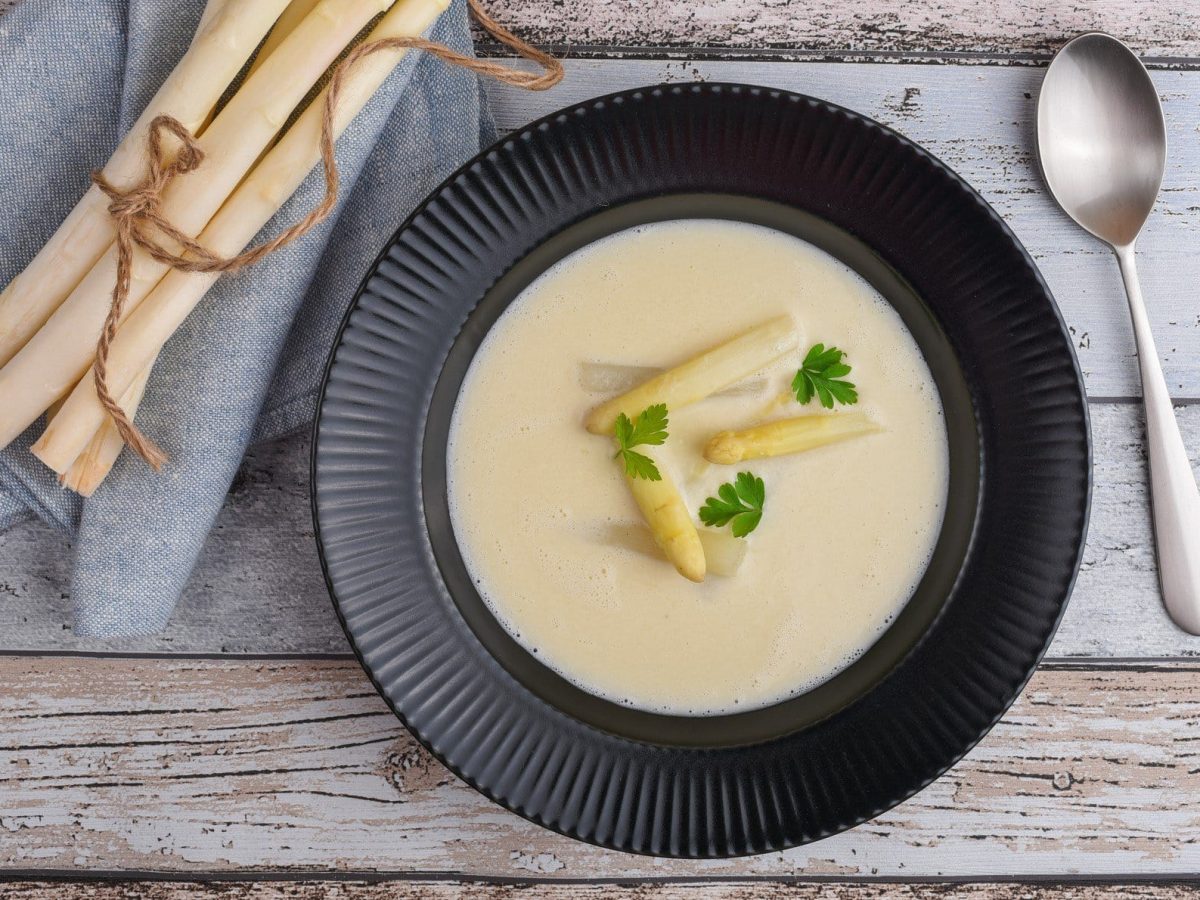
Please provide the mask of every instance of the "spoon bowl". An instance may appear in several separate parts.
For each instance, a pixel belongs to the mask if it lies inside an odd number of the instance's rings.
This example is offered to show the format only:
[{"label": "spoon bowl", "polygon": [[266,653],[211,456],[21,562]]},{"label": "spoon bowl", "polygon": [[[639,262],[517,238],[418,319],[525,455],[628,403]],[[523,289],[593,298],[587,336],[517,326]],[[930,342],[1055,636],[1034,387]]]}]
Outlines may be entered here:
[{"label": "spoon bowl", "polygon": [[1156,89],[1140,60],[1120,41],[1102,32],[1081,35],[1066,44],[1054,59],[1046,75],[1039,100],[1037,125],[1040,162],[1052,193],[1067,214],[1095,236],[1117,247],[1132,244],[1152,209],[1161,186],[1167,153],[1165,122]]}]

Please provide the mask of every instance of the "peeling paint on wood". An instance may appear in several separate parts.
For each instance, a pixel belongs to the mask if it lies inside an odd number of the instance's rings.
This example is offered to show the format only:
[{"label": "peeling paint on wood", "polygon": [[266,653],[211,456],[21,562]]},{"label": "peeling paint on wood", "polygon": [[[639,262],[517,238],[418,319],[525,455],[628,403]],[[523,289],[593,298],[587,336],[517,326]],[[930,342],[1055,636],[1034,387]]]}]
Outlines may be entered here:
[{"label": "peeling paint on wood", "polygon": [[250,871],[255,870],[427,872],[518,878],[812,876],[863,877],[1028,875],[1079,873],[1169,876],[1200,871],[1200,726],[1200,666],[1172,665],[1091,670],[1072,667],[1043,669],[999,726],[961,763],[915,798],[851,832],[788,852],[728,861],[667,861],[609,852],[549,833],[492,804],[445,772],[403,731],[354,663],[337,661],[218,661],[23,657],[0,659],[0,867],[22,870]]},{"label": "peeling paint on wood", "polygon": [[718,882],[555,885],[551,883],[497,884],[453,882],[311,882],[136,882],[65,884],[61,882],[12,882],[6,889],[28,900],[178,900],[202,898],[213,900],[441,900],[617,900],[808,900],[994,900],[1176,900],[1200,896],[1200,886],[1181,884],[1048,884],[1044,883],[974,884],[923,883],[919,884],[824,884],[760,881],[738,883]]},{"label": "peeling paint on wood", "polygon": [[659,0],[649,3],[639,0],[493,0],[489,8],[493,15],[527,39],[554,46],[620,48],[629,52],[653,52],[668,49],[707,48],[725,52],[772,53],[786,57],[805,55],[883,59],[903,54],[1000,61],[1044,56],[1073,35],[1090,30],[1106,30],[1129,42],[1138,53],[1155,57],[1200,57],[1200,9],[1182,0],[1074,3],[1010,0],[875,0],[853,3],[833,3],[820,0]]},{"label": "peeling paint on wood", "polygon": [[[1158,60],[1170,57],[1188,64],[1200,56],[1200,11],[1184,0],[1105,0],[1089,3],[1007,0],[883,0],[853,3],[832,3],[825,0],[681,0],[492,0],[488,8],[494,17],[526,39],[579,53],[647,55],[704,50],[714,55],[770,55],[777,58],[875,59],[924,58],[939,60],[1006,62],[1041,58],[1076,33],[1104,29],[1126,40],[1139,53]],[[20,0],[0,0],[1,14]],[[493,47],[480,32],[476,36],[487,50]]]}]

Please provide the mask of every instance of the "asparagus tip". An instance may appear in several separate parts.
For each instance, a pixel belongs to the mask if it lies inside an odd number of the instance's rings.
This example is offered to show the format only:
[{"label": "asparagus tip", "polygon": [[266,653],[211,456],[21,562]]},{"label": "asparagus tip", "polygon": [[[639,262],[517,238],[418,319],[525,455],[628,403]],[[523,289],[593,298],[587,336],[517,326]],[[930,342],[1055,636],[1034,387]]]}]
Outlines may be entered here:
[{"label": "asparagus tip", "polygon": [[702,552],[697,559],[689,555],[688,559],[675,560],[677,571],[686,578],[695,583],[700,583],[704,582],[706,575],[706,563]]},{"label": "asparagus tip", "polygon": [[740,462],[743,458],[743,443],[736,433],[729,431],[723,431],[714,435],[710,440],[704,451],[704,458],[712,463],[722,465],[731,465]]}]

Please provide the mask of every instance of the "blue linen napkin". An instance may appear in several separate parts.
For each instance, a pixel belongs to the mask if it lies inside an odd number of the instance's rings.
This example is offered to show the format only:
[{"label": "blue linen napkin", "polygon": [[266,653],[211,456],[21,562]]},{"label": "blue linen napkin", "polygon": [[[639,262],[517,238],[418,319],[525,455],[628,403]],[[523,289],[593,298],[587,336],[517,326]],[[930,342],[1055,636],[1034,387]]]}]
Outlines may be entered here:
[{"label": "blue linen napkin", "polygon": [[[257,265],[221,279],[161,354],[136,421],[171,457],[158,474],[126,451],[100,489],[85,501],[59,487],[52,473],[27,452],[43,426],[39,422],[0,455],[0,530],[34,514],[74,536],[75,559],[71,587],[76,635],[123,636],[153,633],[165,627],[248,445],[295,429],[311,421],[323,366],[338,324],[367,266],[415,205],[495,134],[477,76],[412,51],[339,141],[337,151],[343,187],[336,213],[308,235]],[[102,164],[187,48],[204,0],[91,0],[87,5],[56,0],[20,0],[0,22],[0,285],[14,277],[47,239],[88,186],[88,172]],[[472,51],[465,1],[456,0],[427,35],[462,52]],[[264,231],[269,236],[304,215],[322,196],[320,175],[312,175]]]}]

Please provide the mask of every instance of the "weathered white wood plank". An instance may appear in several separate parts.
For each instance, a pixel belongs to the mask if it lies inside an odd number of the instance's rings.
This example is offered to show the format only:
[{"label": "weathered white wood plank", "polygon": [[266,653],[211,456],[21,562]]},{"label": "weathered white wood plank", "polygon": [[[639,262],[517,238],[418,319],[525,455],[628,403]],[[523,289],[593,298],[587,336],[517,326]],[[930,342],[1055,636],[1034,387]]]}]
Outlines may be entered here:
[{"label": "weathered white wood plank", "polygon": [[473,900],[616,900],[623,898],[646,900],[832,900],[851,896],[860,900],[1110,900],[1177,900],[1198,896],[1200,888],[1181,884],[926,883],[914,884],[841,884],[768,881],[606,884],[555,884],[551,882],[491,883],[421,880],[372,883],[360,881],[248,882],[127,882],[111,883],[11,882],[6,889],[27,900],[227,900]]},{"label": "weathered white wood plank", "polygon": [[996,60],[1044,56],[1069,37],[1088,30],[1107,30],[1127,40],[1139,53],[1156,57],[1200,57],[1200,8],[1183,0],[1102,0],[1088,3],[1006,0],[876,0],[853,3],[831,3],[824,0],[659,0],[650,4],[641,0],[492,0],[491,13],[528,39],[553,45],[615,47],[638,53],[701,47],[714,51],[768,52],[788,57],[802,56],[887,58],[902,54]]},{"label": "weathered white wood plank", "polygon": [[[816,64],[569,60],[567,81],[552,92],[533,94],[499,86],[493,89],[497,118],[503,128],[517,127],[560,106],[616,89],[661,81],[694,78],[745,81],[809,92],[872,115],[921,143],[963,175],[1001,212],[1037,259],[1072,328],[1091,395],[1113,397],[1139,394],[1132,336],[1115,267],[1108,251],[1068,221],[1050,200],[1036,171],[1032,139],[1035,98],[1042,71],[1018,68]],[[1192,109],[1200,90],[1200,72],[1164,71],[1154,74],[1165,102],[1172,152],[1162,199],[1141,241],[1143,283],[1168,382],[1177,399],[1200,399],[1200,315],[1194,301],[1194,285],[1200,282],[1200,255],[1194,252],[1195,235],[1200,234],[1200,138]]]},{"label": "weathered white wood plank", "polygon": [[[613,91],[659,82],[689,80],[736,81],[801,91],[857,110],[899,130],[944,161],[984,195],[1010,224],[1037,261],[1072,328],[1090,395],[1108,397],[1140,395],[1131,332],[1119,278],[1109,251],[1067,219],[1048,196],[1038,172],[1033,140],[1037,93],[1043,70],[1019,68],[817,64],[569,60],[564,84],[542,95],[494,85],[491,96],[499,125],[508,130],[569,104]],[[1139,244],[1143,284],[1168,383],[1177,398],[1200,398],[1200,313],[1194,285],[1200,284],[1200,254],[1195,252],[1200,226],[1200,138],[1194,107],[1200,94],[1200,72],[1155,72],[1154,77],[1165,104],[1171,150],[1162,197]]]},{"label": "weathered white wood plank", "polygon": [[[68,586],[69,549],[60,537],[39,525],[25,525],[0,536],[0,649],[67,649],[213,653],[299,653],[346,652],[348,648],[335,619],[319,571],[308,506],[307,441],[299,436],[252,450],[205,549],[200,564],[167,632],[150,638],[115,641],[78,640],[69,633],[70,603],[64,596]],[[1145,467],[1140,406],[1105,403],[1092,405],[1096,486],[1088,545],[1074,595],[1050,653],[1052,657],[1166,657],[1200,655],[1200,640],[1177,630],[1162,610],[1157,587],[1145,485]],[[1200,405],[1178,408],[1194,467],[1200,472]]]},{"label": "weathered white wood plank", "polygon": [[347,652],[348,646],[337,623],[320,573],[309,506],[307,438],[301,436],[252,450],[244,462],[199,561],[170,628],[151,638],[105,641],[75,639],[70,633],[71,603],[69,596],[71,549],[63,535],[32,521],[0,534],[0,647],[7,649],[57,649],[138,650],[161,652]]},{"label": "weathered white wood plank", "polygon": [[[1054,209],[1037,179],[1029,146],[1033,101],[1038,73],[1022,69],[800,64],[692,64],[571,62],[568,82],[546,96],[498,91],[495,104],[501,126],[512,128],[556,107],[606,90],[668,78],[709,77],[765,82],[808,91],[862,109],[915,137],[969,178],[1001,210],[1039,260],[1073,329],[1090,390],[1094,396],[1122,396],[1136,391],[1132,343],[1114,267],[1105,252]],[[0,537],[0,646],[15,648],[76,648],[206,652],[340,652],[346,649],[319,578],[308,513],[306,462],[302,448],[277,446],[253,451],[170,630],[149,640],[80,643],[69,635],[68,552],[61,541],[34,524]],[[1053,651],[1055,655],[1169,656],[1194,653],[1200,643],[1176,630],[1161,611],[1154,580],[1136,408],[1104,405],[1094,407],[1097,486],[1090,547],[1074,600]],[[1189,105],[1200,85],[1200,73],[1161,72],[1156,75],[1166,94],[1174,157],[1164,199],[1145,238],[1142,265],[1153,318],[1169,378],[1179,398],[1200,399],[1200,313],[1191,292],[1200,279],[1200,255],[1192,247],[1200,226],[1200,187],[1195,179],[1200,140]],[[1183,415],[1188,443],[1200,453],[1200,413],[1190,407]]]},{"label": "weathered white wood plank", "polygon": [[1087,670],[1067,667],[1040,671],[1009,715],[960,765],[913,799],[857,829],[811,846],[740,860],[697,862],[659,860],[610,852],[549,833],[495,806],[452,777],[403,731],[353,662],[266,662],[9,657],[0,660],[0,870],[273,870],[435,872],[450,875],[616,879],[659,876],[710,876],[981,877],[1080,873],[1166,876],[1200,872],[1200,690],[1200,667],[1184,665]]},{"label": "weathered white wood plank", "polygon": [[[712,54],[767,54],[782,58],[872,59],[921,58],[996,62],[1021,61],[1044,56],[1064,40],[1085,30],[1107,30],[1127,40],[1138,52],[1159,61],[1172,56],[1174,64],[1193,64],[1200,55],[1200,10],[1185,0],[1103,0],[1087,3],[1065,3],[1058,0],[999,0],[873,0],[857,3],[830,3],[823,0],[660,0],[651,4],[636,0],[494,0],[488,5],[493,15],[526,39],[567,49],[608,55],[706,50]],[[1,15],[21,0],[0,0]]]}]

